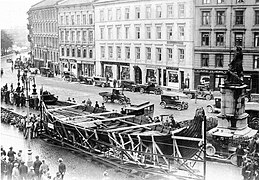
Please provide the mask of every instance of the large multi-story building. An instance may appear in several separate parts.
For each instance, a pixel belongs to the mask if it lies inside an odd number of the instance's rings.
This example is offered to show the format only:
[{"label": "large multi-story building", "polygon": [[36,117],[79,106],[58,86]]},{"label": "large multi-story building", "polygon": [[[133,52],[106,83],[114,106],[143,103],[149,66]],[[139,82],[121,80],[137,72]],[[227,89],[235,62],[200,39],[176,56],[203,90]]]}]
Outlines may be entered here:
[{"label": "large multi-story building", "polygon": [[152,0],[98,0],[94,3],[95,11],[95,33],[96,55],[96,74],[119,80],[128,79],[133,80],[137,83],[145,83],[150,81],[154,81],[160,85],[175,89],[183,88],[183,86],[190,87],[193,82],[193,48],[194,44],[193,39],[193,18],[194,8],[193,0]]},{"label": "large multi-story building", "polygon": [[49,67],[53,71],[58,73],[59,71],[58,59],[59,57],[58,33],[57,18],[58,20],[56,4],[59,0],[44,0],[34,5],[29,9],[28,13],[29,17],[28,18],[29,22],[28,26],[29,32],[29,36],[28,38],[31,44],[31,49],[33,60],[34,65],[38,68],[45,67]]},{"label": "large multi-story building", "polygon": [[77,77],[81,76],[79,75],[93,76],[95,72],[95,56],[94,33],[94,12],[93,7],[92,0],[66,0],[64,1],[60,1],[57,6],[58,8],[58,20],[59,32],[60,54],[60,63],[61,71],[69,71],[73,73]]},{"label": "large multi-story building", "polygon": [[196,88],[199,83],[210,82],[210,88],[213,90],[219,90],[219,86],[223,81],[223,79],[228,68],[228,65],[233,58],[234,52],[237,46],[241,46],[243,50],[243,58],[244,80],[250,86],[249,88],[254,92],[259,93],[259,13],[259,0],[195,0],[195,7],[196,14],[195,21],[195,48],[194,71],[194,83]]}]

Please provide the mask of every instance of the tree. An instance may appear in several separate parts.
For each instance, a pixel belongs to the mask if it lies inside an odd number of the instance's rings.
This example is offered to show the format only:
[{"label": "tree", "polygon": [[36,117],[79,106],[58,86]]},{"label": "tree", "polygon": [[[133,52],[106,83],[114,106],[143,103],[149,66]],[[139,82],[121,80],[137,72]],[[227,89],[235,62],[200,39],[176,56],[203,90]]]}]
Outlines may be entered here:
[{"label": "tree", "polygon": [[5,55],[7,52],[8,48],[12,47],[13,43],[13,41],[11,37],[3,30],[1,30],[1,55]]}]

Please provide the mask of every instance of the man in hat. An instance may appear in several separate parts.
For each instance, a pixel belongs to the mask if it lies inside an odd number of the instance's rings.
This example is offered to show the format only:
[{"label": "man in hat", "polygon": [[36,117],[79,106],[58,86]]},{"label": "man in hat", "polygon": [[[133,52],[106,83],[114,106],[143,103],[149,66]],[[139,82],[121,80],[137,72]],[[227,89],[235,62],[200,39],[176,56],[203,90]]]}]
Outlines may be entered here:
[{"label": "man in hat", "polygon": [[58,170],[61,175],[61,179],[63,179],[66,171],[66,166],[63,162],[63,160],[64,159],[60,158],[58,160],[59,163]]},{"label": "man in hat", "polygon": [[19,167],[20,177],[21,180],[27,180],[28,168],[25,164],[24,160],[23,162],[22,160],[21,163]]},{"label": "man in hat", "polygon": [[1,163],[1,180],[3,180],[5,178],[7,170],[7,166],[6,157],[2,156]]},{"label": "man in hat", "polygon": [[8,152],[7,155],[9,158],[12,163],[14,161],[16,152],[14,150],[13,152],[13,147],[10,147]]},{"label": "man in hat", "polygon": [[12,180],[20,180],[20,173],[18,168],[19,164],[18,163],[14,163],[14,166],[12,172]]},{"label": "man in hat", "polygon": [[46,174],[49,170],[49,168],[48,163],[47,165],[45,161],[43,158],[42,163],[40,167],[40,175]]},{"label": "man in hat", "polygon": [[36,175],[35,174],[33,166],[31,166],[29,171],[27,175],[27,179],[30,180],[35,180]]},{"label": "man in hat", "polygon": [[1,144],[1,157],[4,156],[6,156],[6,152]]},{"label": "man in hat", "polygon": [[36,177],[38,177],[39,180],[40,178],[40,171],[39,170],[42,163],[39,159],[39,156],[34,157],[36,158],[36,159],[33,164],[33,166]]}]

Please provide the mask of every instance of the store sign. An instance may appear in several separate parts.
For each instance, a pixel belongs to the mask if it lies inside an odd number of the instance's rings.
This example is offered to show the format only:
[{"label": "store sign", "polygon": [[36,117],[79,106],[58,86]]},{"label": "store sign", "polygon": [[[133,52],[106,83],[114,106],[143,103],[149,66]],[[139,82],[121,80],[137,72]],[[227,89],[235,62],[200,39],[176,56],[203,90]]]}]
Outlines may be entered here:
[{"label": "store sign", "polygon": [[179,70],[179,68],[173,67],[166,67],[167,70]]},{"label": "store sign", "polygon": [[194,71],[196,72],[200,72],[213,73],[225,73],[228,71],[224,70],[212,70],[202,69],[198,69]]}]

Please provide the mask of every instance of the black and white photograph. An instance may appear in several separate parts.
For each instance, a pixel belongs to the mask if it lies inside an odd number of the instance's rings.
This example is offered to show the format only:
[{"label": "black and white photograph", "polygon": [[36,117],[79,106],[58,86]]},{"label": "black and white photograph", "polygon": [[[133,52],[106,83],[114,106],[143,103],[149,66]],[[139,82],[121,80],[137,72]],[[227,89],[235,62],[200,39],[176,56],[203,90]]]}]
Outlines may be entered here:
[{"label": "black and white photograph", "polygon": [[259,0],[0,0],[1,55],[1,125],[0,129],[1,161],[1,180],[228,180],[259,180]]}]

